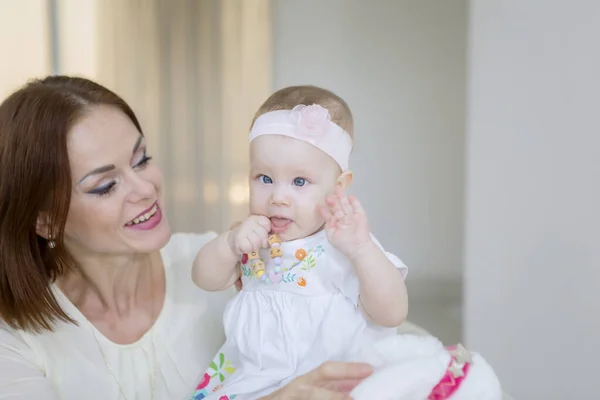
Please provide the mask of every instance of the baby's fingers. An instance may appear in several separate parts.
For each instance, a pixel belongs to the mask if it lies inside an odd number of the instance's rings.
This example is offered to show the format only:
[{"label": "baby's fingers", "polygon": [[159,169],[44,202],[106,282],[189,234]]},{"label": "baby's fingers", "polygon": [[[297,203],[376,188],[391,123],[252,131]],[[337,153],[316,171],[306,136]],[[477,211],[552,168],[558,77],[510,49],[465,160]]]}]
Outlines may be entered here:
[{"label": "baby's fingers", "polygon": [[320,213],[324,220],[327,221],[331,219],[332,215],[332,213],[330,209],[327,205],[320,204],[318,207]]},{"label": "baby's fingers", "polygon": [[353,213],[353,210],[349,200],[348,197],[345,192],[341,187],[342,186],[338,186],[336,190],[336,194],[338,198],[339,204],[341,209],[345,215],[349,215]]},{"label": "baby's fingers", "polygon": [[345,214],[341,206],[338,196],[334,195],[326,197],[326,203],[329,207],[331,213],[338,219],[339,219],[343,218]]},{"label": "baby's fingers", "polygon": [[240,253],[243,254],[247,254],[255,250],[254,246],[248,237],[242,239],[238,241],[237,248],[238,248]]},{"label": "baby's fingers", "polygon": [[267,230],[264,226],[260,225],[256,225],[254,228],[254,232],[260,239],[259,246],[264,248],[268,247],[268,242],[269,230]]},{"label": "baby's fingers", "polygon": [[256,250],[256,251],[260,250],[263,246],[265,239],[265,235],[253,231],[249,234],[248,239],[252,245],[252,250]]},{"label": "baby's fingers", "polygon": [[350,204],[355,214],[356,213],[361,214],[365,214],[365,212],[361,204],[358,199],[354,196],[350,196],[349,199]]},{"label": "baby's fingers", "polygon": [[256,218],[255,220],[257,225],[261,226],[262,228],[268,232],[272,231],[271,230],[271,220],[265,216],[259,215],[261,216],[256,216]]}]

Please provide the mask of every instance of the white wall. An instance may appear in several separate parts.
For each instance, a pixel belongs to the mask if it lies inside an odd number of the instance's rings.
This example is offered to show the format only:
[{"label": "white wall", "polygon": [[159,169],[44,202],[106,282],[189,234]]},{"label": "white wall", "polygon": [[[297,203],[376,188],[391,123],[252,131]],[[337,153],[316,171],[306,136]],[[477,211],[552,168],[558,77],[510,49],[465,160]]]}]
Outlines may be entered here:
[{"label": "white wall", "polygon": [[503,2],[473,1],[471,7],[467,202],[466,293],[466,337],[469,345],[482,351],[496,367],[509,392],[517,399],[598,399],[600,308],[600,212],[600,164],[598,155],[600,147],[600,44],[600,1],[514,0]]},{"label": "white wall", "polygon": [[345,99],[353,110],[356,122],[356,150],[350,163],[356,178],[354,189],[369,213],[373,231],[386,247],[397,254],[409,265],[411,281],[438,279],[460,281],[462,273],[463,172],[466,30],[466,1],[443,2],[431,0],[412,1],[380,0],[373,2],[358,0],[307,0],[301,1],[273,0],[274,78],[275,89],[294,84],[317,84],[333,90]]}]

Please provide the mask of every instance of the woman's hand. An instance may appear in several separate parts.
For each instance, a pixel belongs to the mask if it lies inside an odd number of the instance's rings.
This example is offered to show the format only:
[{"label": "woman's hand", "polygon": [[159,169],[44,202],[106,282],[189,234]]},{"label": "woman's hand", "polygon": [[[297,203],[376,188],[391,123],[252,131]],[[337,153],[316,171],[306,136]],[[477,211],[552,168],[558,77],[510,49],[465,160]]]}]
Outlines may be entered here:
[{"label": "woman's hand", "polygon": [[346,400],[351,399],[349,395],[353,388],[373,372],[372,367],[367,364],[359,363],[334,362],[330,361],[323,364],[314,370],[293,380],[289,384],[261,400]]}]

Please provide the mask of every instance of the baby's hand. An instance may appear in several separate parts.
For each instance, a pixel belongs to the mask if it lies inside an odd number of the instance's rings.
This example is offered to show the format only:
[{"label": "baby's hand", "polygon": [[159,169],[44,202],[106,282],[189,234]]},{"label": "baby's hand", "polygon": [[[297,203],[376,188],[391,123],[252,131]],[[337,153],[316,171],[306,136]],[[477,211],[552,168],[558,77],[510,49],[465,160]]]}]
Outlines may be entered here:
[{"label": "baby's hand", "polygon": [[371,240],[367,217],[359,201],[352,195],[349,199],[342,188],[338,187],[335,194],[327,197],[325,206],[321,206],[321,212],[326,222],[325,228],[328,238],[332,245],[350,259],[352,259],[361,246],[370,242]]},{"label": "baby's hand", "polygon": [[243,221],[236,227],[229,232],[228,238],[228,242],[231,249],[237,256],[243,255],[259,249],[268,246],[268,236],[271,229],[271,222],[267,217],[258,215],[252,215]]}]

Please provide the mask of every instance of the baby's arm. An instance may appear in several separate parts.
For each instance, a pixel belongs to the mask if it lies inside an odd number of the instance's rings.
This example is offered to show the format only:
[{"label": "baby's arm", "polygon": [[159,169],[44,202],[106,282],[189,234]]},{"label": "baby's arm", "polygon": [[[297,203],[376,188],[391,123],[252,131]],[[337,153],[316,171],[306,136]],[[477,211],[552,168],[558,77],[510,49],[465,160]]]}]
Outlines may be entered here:
[{"label": "baby's arm", "polygon": [[395,327],[401,324],[406,318],[408,307],[406,288],[403,275],[389,259],[383,250],[370,233],[367,216],[359,201],[353,196],[347,197],[342,187],[337,187],[335,194],[331,195],[326,198],[325,206],[320,209],[326,222],[325,227],[330,243],[351,261],[359,281],[359,304],[365,313],[376,323],[383,326]]},{"label": "baby's arm", "polygon": [[408,310],[408,304],[407,291],[402,273],[389,259],[385,252],[372,240],[359,247],[351,260],[359,282],[359,304],[365,313],[376,323],[383,326],[395,327],[403,323],[406,318]]},{"label": "baby's arm", "polygon": [[201,248],[196,257],[193,264],[192,274],[192,278],[195,284],[201,288],[208,291],[214,291],[223,290],[229,288],[239,277],[237,266],[238,257],[232,250],[228,239],[233,231],[228,231],[216,237]]},{"label": "baby's arm", "polygon": [[192,278],[195,284],[206,291],[215,291],[224,290],[232,286],[240,276],[237,264],[241,255],[266,246],[267,239],[270,228],[270,220],[263,216],[250,216],[237,227],[220,235],[201,248],[194,261],[192,271]]}]

